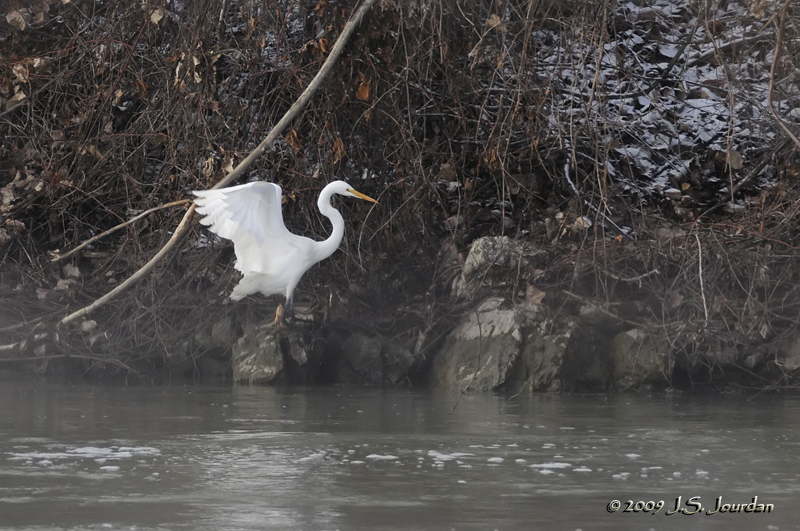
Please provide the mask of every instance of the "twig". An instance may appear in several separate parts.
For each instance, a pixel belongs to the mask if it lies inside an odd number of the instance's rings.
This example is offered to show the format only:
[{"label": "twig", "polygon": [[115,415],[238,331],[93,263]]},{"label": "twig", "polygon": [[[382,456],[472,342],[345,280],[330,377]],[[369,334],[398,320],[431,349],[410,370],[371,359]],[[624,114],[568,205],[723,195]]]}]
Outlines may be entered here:
[{"label": "twig", "polygon": [[124,222],[93,237],[71,250],[63,254],[59,254],[51,259],[53,262],[62,260],[74,254],[89,245],[93,242],[117,231],[156,211],[178,205],[190,203],[191,199],[184,199],[155,207],[141,213],[133,218]]},{"label": "twig", "polygon": [[[278,136],[299,113],[305,106],[319,87],[334,65],[355,29],[376,0],[365,0],[346,24],[326,60],[312,81],[285,115],[273,128],[266,138],[232,171],[215,185],[211,189],[224,187],[245,172],[272,144]],[[170,239],[158,253],[141,268],[111,291],[91,304],[67,316],[60,321],[59,325],[65,325],[101,307],[134,284],[152,270],[177,244],[188,230],[190,221],[195,211],[195,206],[193,203],[189,208]]]},{"label": "twig", "polygon": [[701,294],[706,324],[708,324],[709,316],[707,305],[703,275],[703,263],[702,246],[697,232],[695,232],[695,235],[698,247],[698,268],[700,284]]},{"label": "twig", "polygon": [[792,140],[800,148],[800,140],[788,127],[785,123],[778,115],[773,106],[773,94],[775,74],[776,67],[780,56],[782,38],[784,25],[787,11],[791,0],[785,0],[781,10],[780,19],[777,29],[776,42],[773,60],[770,71],[768,95],[768,107],[772,115],[776,122]]},{"label": "twig", "polygon": [[18,343],[14,343],[5,345],[0,345],[0,352],[11,352],[19,350],[21,346],[22,342],[16,342]]}]

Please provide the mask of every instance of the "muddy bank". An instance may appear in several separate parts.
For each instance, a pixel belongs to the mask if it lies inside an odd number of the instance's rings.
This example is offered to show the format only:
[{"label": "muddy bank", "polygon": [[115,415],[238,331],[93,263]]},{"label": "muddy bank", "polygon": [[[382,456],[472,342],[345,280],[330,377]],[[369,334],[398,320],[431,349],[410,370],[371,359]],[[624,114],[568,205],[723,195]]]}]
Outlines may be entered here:
[{"label": "muddy bank", "polygon": [[352,10],[351,3],[279,3],[271,12],[251,2],[230,2],[222,12],[214,2],[102,3],[80,1],[9,6],[0,28],[0,364],[29,371],[103,377],[121,374],[201,377],[223,373],[241,381],[376,384],[427,384],[515,392],[689,388],[738,389],[793,389],[800,360],[796,327],[799,320],[797,144],[800,98],[796,88],[798,14],[786,3],[713,2],[701,8],[689,1],[521,3],[457,6],[455,2],[379,3],[356,34],[322,90],[247,178],[278,182],[285,191],[284,217],[289,230],[322,240],[330,229],[314,205],[320,188],[340,178],[380,201],[379,209],[339,202],[348,227],[341,250],[306,274],[296,293],[298,309],[311,322],[284,333],[269,328],[277,300],[254,298],[232,305],[226,298],[238,279],[230,246],[196,226],[173,254],[126,294],[67,327],[57,321],[105,294],[149,260],[173,233],[186,204],[160,209],[58,262],[51,259],[149,209],[187,198],[190,190],[208,188],[238,164],[292,104],[321,64]]}]

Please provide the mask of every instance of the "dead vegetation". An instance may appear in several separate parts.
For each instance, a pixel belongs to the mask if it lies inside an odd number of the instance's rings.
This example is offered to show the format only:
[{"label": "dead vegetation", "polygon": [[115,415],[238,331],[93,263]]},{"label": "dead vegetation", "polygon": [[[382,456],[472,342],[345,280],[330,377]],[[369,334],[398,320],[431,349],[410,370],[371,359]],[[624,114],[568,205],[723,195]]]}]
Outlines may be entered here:
[{"label": "dead vegetation", "polygon": [[[799,307],[797,147],[784,130],[798,131],[798,11],[786,2],[553,2],[546,0],[474,3],[440,0],[415,3],[382,1],[355,36],[326,83],[268,157],[259,158],[247,177],[277,181],[286,191],[285,217],[288,229],[319,239],[329,230],[315,208],[316,193],[331,179],[346,179],[381,202],[378,210],[342,203],[348,225],[343,251],[310,272],[298,288],[298,302],[333,321],[345,314],[383,336],[434,343],[460,310],[449,289],[454,263],[480,235],[506,235],[551,248],[554,258],[547,268],[524,273],[505,288],[516,299],[537,286],[536,297],[558,313],[570,314],[591,300],[633,324],[663,330],[685,356],[686,378],[712,378],[726,355],[764,387],[792,385],[800,357],[792,348]],[[262,299],[231,306],[223,302],[235,280],[230,249],[196,227],[178,250],[126,295],[63,331],[52,323],[103,295],[150,259],[174,231],[186,207],[162,209],[96,242],[68,261],[52,263],[50,258],[145,211],[215,184],[251,151],[292,104],[319,69],[356,2],[69,2],[9,3],[0,32],[0,342],[42,372],[67,355],[71,366],[102,374],[168,367],[191,372],[217,355],[208,334],[221,320],[240,330],[247,321],[266,320],[273,308]]]}]

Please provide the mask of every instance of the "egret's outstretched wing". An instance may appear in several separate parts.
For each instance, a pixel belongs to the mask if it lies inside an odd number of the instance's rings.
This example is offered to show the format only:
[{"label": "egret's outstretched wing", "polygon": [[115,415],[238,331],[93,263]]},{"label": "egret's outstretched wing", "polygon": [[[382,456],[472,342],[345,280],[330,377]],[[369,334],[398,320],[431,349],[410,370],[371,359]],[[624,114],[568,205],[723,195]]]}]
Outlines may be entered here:
[{"label": "egret's outstretched wing", "polygon": [[255,182],[216,190],[194,191],[197,212],[205,217],[200,220],[201,224],[208,226],[211,231],[222,237],[233,240],[244,231],[260,242],[266,242],[272,238],[282,238],[289,233],[283,222],[281,210],[281,188],[274,183],[262,182]]},{"label": "egret's outstretched wing", "polygon": [[222,189],[193,192],[196,197],[197,212],[203,216],[200,220],[201,224],[208,226],[209,230],[222,237],[233,241],[237,259],[236,268],[246,274],[254,272],[272,274],[287,254],[291,254],[296,250],[298,237],[287,230],[283,222],[281,207],[281,188],[273,183],[255,182]]}]

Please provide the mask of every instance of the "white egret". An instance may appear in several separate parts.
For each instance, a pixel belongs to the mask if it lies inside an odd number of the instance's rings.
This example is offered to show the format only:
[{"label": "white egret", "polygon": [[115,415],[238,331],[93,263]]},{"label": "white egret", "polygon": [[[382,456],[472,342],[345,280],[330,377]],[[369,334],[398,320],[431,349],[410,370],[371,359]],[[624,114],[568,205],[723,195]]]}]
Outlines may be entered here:
[{"label": "white egret", "polygon": [[[285,294],[285,312],[292,316],[293,291],[304,273],[314,264],[330,256],[338,247],[343,237],[344,229],[343,216],[329,203],[333,194],[354,197],[377,203],[377,201],[355,190],[346,182],[334,181],[323,188],[318,200],[318,207],[321,213],[331,221],[333,228],[331,235],[325,241],[317,241],[290,233],[284,225],[281,209],[281,188],[277,184],[265,182],[254,182],[221,189],[193,192],[198,213],[202,215],[200,222],[212,232],[222,237],[233,241],[236,258],[235,268],[243,273],[243,277],[232,292],[231,299],[237,301],[248,295],[260,292],[265,295]],[[275,320],[285,321],[284,312],[280,307]]]}]

